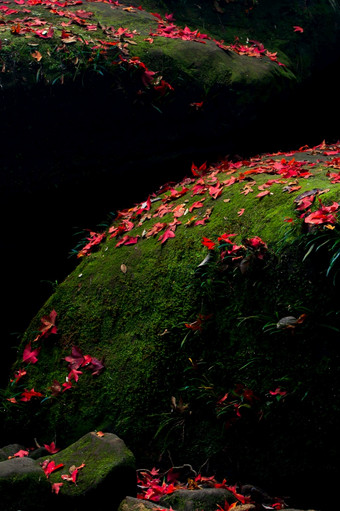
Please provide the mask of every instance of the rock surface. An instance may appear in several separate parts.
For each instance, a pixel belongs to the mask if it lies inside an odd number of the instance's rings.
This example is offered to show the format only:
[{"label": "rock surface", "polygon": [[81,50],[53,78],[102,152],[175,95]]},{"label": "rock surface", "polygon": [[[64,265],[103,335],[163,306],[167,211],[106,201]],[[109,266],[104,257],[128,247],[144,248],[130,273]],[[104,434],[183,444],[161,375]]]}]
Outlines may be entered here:
[{"label": "rock surface", "polygon": [[[325,74],[324,68],[337,58],[337,11],[329,2],[316,1],[302,11],[300,2],[262,1],[247,15],[243,2],[227,4],[223,15],[214,11],[212,2],[182,2],[179,10],[177,2],[140,2],[145,9],[130,11],[101,2],[70,3],[57,9],[63,17],[36,1],[33,11],[26,0],[24,4],[12,1],[3,6],[1,28],[1,93],[0,97],[2,154],[2,167],[0,176],[1,200],[1,215],[7,218],[0,245],[4,265],[8,270],[4,276],[6,331],[7,344],[13,345],[12,324],[16,324],[16,331],[24,330],[31,317],[48,296],[55,281],[62,281],[73,267],[66,257],[75,244],[74,233],[103,221],[109,211],[123,206],[128,195],[131,202],[139,200],[138,192],[148,193],[164,182],[182,177],[193,160],[215,159],[226,154],[260,152],[274,146],[301,145],[314,137],[314,143],[319,143],[321,135],[314,134],[317,126],[329,126],[329,120],[314,121],[327,111],[311,92],[300,91],[298,85],[311,77],[318,81],[316,88],[322,96],[322,86],[327,83],[327,98],[331,96],[332,72]],[[110,39],[98,25],[138,31],[140,35],[125,38],[131,56],[139,56],[149,69],[172,85],[174,90],[160,97],[142,83],[140,69],[131,69],[117,74],[117,66],[106,66],[111,60],[79,42],[61,42],[62,30],[93,41]],[[164,16],[166,12],[174,12],[179,26],[196,29],[228,44],[234,44],[236,35],[244,45],[248,39],[258,41],[285,63],[285,68],[265,57],[259,59],[221,49],[210,40],[203,43],[155,36],[152,44],[143,40],[158,28],[158,19],[149,12],[159,12]],[[41,30],[44,25],[54,27],[53,38],[44,38],[26,30]],[[77,10],[84,11],[83,21],[62,27],[61,22],[69,24]],[[298,142],[293,142],[293,122],[295,114],[299,116]],[[28,266],[21,261],[23,248],[28,255],[34,253]],[[292,27],[298,22],[304,27],[304,33],[295,33]],[[21,225],[23,217],[26,225],[18,237],[14,226]],[[39,233],[39,251],[30,229]],[[96,31],[86,31],[86,22],[98,27]],[[7,349],[7,357],[13,361],[13,349]],[[278,120],[273,130],[273,110]],[[114,46],[107,50],[109,56],[116,51]],[[202,107],[190,106],[204,102]]]},{"label": "rock surface", "polygon": [[[26,332],[15,370],[22,369],[23,350],[39,349],[37,362],[29,365],[25,376],[5,391],[9,400],[16,394],[18,403],[8,403],[4,422],[13,434],[15,425],[25,424],[27,434],[32,431],[47,442],[56,433],[61,442],[71,441],[90,429],[114,430],[129,443],[140,459],[150,459],[150,452],[164,452],[164,444],[179,465],[189,459],[198,467],[208,459],[214,469],[234,470],[240,458],[245,459],[240,477],[251,480],[261,472],[265,487],[271,487],[279,480],[284,488],[293,471],[296,475],[311,470],[306,480],[304,498],[316,477],[331,477],[336,459],[328,449],[335,435],[338,416],[328,397],[328,388],[334,388],[338,354],[335,339],[339,317],[332,312],[339,296],[326,278],[328,259],[304,259],[310,241],[320,234],[336,239],[337,230],[326,228],[308,233],[308,216],[298,217],[310,196],[297,205],[294,198],[312,189],[319,190],[313,209],[330,222],[336,222],[330,210],[337,210],[340,184],[325,160],[316,164],[314,157],[320,153],[339,153],[339,146],[322,146],[288,155],[268,155],[245,162],[222,162],[206,170],[206,174],[187,179],[154,197],[120,213],[120,217],[101,237],[98,233],[81,251],[82,261],[45,305]],[[52,310],[57,312],[55,325],[57,332],[32,342],[43,321],[49,323]],[[277,319],[291,315],[300,319],[290,328],[277,329]],[[316,373],[315,361],[320,348],[321,338],[325,352],[332,352],[332,360],[320,359]],[[223,239],[232,247],[230,258],[221,259],[219,243]],[[44,396],[21,403],[21,396],[32,395],[23,388],[39,390]],[[305,396],[307,389],[316,385],[316,374],[320,380],[312,401]],[[207,266],[196,270],[209,251],[214,255]],[[290,193],[284,190],[288,182],[296,188]],[[329,208],[323,214],[318,198]],[[246,272],[238,266],[248,258]],[[311,439],[312,450],[304,444],[307,437]],[[323,435],[320,435],[320,417],[323,417]],[[280,465],[276,463],[275,451],[280,453]],[[332,326],[324,336],[325,322]],[[301,312],[317,308],[317,314]],[[229,459],[224,456],[224,449],[231,453]],[[277,238],[286,227],[286,236]]]},{"label": "rock surface", "polygon": [[46,510],[51,497],[51,487],[41,467],[33,460],[26,458],[17,458],[0,462],[0,493],[1,509],[4,511],[18,511],[19,509],[23,511]]},{"label": "rock surface", "polygon": [[[80,509],[85,507],[89,509],[95,505],[99,498],[110,502],[113,508],[117,507],[120,501],[127,495],[135,496],[136,492],[136,473],[134,456],[122,440],[110,432],[100,436],[92,432],[87,434],[65,449],[50,457],[56,464],[62,463],[64,467],[59,471],[51,474],[50,479],[51,483],[64,482],[58,496],[61,505],[71,509],[75,506]],[[76,484],[61,477],[62,474],[71,475],[72,467],[81,467],[77,476]]]},{"label": "rock surface", "polygon": [[[58,509],[62,508],[68,511],[92,509],[100,499],[110,501],[111,509],[116,509],[123,498],[127,495],[135,496],[136,492],[136,476],[134,456],[121,439],[115,435],[109,433],[99,436],[95,433],[89,433],[76,442],[57,454],[36,460],[24,457],[0,462],[0,495],[2,511],[30,511],[44,509]],[[52,463],[56,470],[48,470]]]},{"label": "rock surface", "polygon": [[220,505],[223,509],[225,501],[231,504],[237,500],[230,491],[223,489],[208,488],[206,489],[190,491],[192,490],[179,490],[169,495],[165,496],[160,499],[160,504],[168,508],[171,507],[177,511],[193,511],[198,509],[202,509],[205,511],[215,511]]}]

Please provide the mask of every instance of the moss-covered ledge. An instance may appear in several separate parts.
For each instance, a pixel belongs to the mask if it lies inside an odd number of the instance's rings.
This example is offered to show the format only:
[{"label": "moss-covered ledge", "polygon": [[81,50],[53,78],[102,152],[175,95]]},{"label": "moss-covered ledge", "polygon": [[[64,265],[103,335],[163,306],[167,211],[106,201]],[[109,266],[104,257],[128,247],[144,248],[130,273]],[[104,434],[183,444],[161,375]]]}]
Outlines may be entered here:
[{"label": "moss-covered ledge", "polygon": [[[339,332],[337,282],[337,267],[330,263],[337,252],[339,232],[336,218],[340,186],[336,167],[340,147],[321,146],[280,155],[266,155],[241,162],[223,161],[209,168],[192,166],[192,176],[175,185],[164,188],[144,202],[120,212],[114,224],[104,233],[92,233],[79,254],[83,258],[76,270],[57,289],[34,320],[23,338],[14,370],[19,382],[9,385],[4,402],[7,434],[19,435],[24,422],[26,433],[51,438],[56,434],[60,441],[67,443],[81,436],[86,430],[103,429],[121,435],[143,461],[167,447],[176,461],[191,459],[200,464],[208,457],[229,470],[243,460],[241,474],[258,473],[271,484],[276,480],[285,481],[304,470],[312,477],[330,477],[335,461],[331,448],[339,418],[335,396],[339,356],[336,340]],[[40,320],[44,315],[50,331],[56,324],[57,332],[44,338]],[[30,354],[28,364],[22,361],[23,349]],[[228,461],[220,459],[225,449],[229,452]]]}]

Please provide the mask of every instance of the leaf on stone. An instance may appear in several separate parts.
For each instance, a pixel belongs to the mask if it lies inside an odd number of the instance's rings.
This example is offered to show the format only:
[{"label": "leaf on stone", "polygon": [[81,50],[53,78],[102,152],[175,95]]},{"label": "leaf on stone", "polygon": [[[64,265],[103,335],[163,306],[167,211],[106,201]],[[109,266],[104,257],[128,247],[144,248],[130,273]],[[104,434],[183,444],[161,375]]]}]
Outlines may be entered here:
[{"label": "leaf on stone", "polygon": [[20,449],[22,450],[20,450],[13,455],[13,457],[23,457],[28,456],[29,452],[30,451],[24,450]]},{"label": "leaf on stone", "polygon": [[49,478],[50,474],[55,471],[63,467],[64,465],[65,464],[61,463],[57,465],[55,463],[53,460],[51,461],[48,459],[44,461],[41,466],[47,478]]},{"label": "leaf on stone", "polygon": [[60,482],[62,483],[53,483],[52,486],[52,492],[56,494],[58,494],[60,490],[64,483]]}]

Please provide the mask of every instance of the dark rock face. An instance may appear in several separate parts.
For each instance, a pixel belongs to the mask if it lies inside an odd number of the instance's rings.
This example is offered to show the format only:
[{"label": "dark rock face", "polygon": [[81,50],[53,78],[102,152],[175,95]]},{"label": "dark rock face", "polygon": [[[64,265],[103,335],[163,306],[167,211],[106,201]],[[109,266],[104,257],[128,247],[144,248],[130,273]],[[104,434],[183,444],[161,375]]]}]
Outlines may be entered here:
[{"label": "dark rock face", "polygon": [[193,490],[179,490],[169,495],[162,497],[160,501],[161,504],[179,511],[193,511],[197,509],[203,509],[206,511],[214,511],[219,506],[223,507],[226,500],[230,504],[237,501],[230,491],[223,489],[208,488],[206,489],[191,491]]},{"label": "dark rock face", "polygon": [[[42,468],[44,459],[36,460],[24,457],[0,462],[0,498],[2,511],[27,511],[62,508],[68,511],[93,509],[99,499],[103,501],[109,501],[112,509],[117,508],[122,499],[127,495],[136,496],[136,474],[133,455],[126,446],[122,440],[115,435],[106,432],[101,438],[94,433],[89,433],[67,448],[56,455],[48,457],[48,461],[54,461],[56,466],[60,464],[62,469],[52,473],[46,476]],[[71,475],[73,468],[81,467],[76,482],[61,479],[61,474]],[[59,495],[52,494],[52,486],[54,482],[63,483]],[[3,452],[13,451],[12,445],[2,449]]]},{"label": "dark rock face", "polygon": [[51,487],[41,467],[33,460],[26,458],[15,458],[0,463],[0,492],[1,508],[5,511],[16,511],[20,509],[24,511],[44,510],[49,503],[51,492]]}]

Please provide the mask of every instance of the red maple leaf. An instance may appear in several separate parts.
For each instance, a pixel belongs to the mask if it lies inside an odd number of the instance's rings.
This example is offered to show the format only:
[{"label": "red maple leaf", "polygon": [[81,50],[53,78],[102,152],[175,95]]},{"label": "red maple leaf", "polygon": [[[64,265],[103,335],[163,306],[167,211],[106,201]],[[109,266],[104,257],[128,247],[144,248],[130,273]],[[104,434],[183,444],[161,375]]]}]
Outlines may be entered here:
[{"label": "red maple leaf", "polygon": [[233,244],[233,242],[229,239],[232,237],[237,236],[237,234],[233,233],[228,234],[226,233],[225,233],[218,237],[219,244],[220,243],[228,243]]},{"label": "red maple leaf", "polygon": [[91,361],[88,367],[93,372],[90,374],[94,375],[98,375],[103,370],[105,366],[104,366],[103,362],[92,356]]},{"label": "red maple leaf", "polygon": [[63,390],[63,392],[72,388],[72,383],[68,381],[64,383],[63,382],[62,387],[64,387]]},{"label": "red maple leaf", "polygon": [[57,328],[55,325],[57,314],[55,310],[52,310],[50,314],[42,317],[41,320],[42,325],[39,327],[40,333],[34,340],[35,341],[42,337],[47,337],[51,334],[56,334],[57,332]]},{"label": "red maple leaf", "polygon": [[60,449],[55,447],[55,442],[51,442],[51,444],[44,444],[44,448],[50,453],[53,454],[57,453]]},{"label": "red maple leaf", "polygon": [[38,356],[39,353],[41,348],[40,347],[36,349],[32,350],[31,347],[31,342],[29,342],[24,349],[23,356],[23,362],[25,362],[35,364],[38,360],[37,356]]},{"label": "red maple leaf", "polygon": [[116,247],[119,247],[123,245],[129,245],[136,244],[138,241],[139,235],[135,236],[137,237],[128,236],[130,235],[125,235],[116,245]]},{"label": "red maple leaf", "polygon": [[11,382],[13,382],[17,383],[20,379],[21,378],[28,373],[24,370],[21,369],[17,370],[14,374],[14,380],[11,380]]},{"label": "red maple leaf", "polygon": [[161,80],[160,84],[154,86],[154,90],[160,94],[162,97],[166,92],[168,90],[174,90],[174,89],[169,83],[164,80]]},{"label": "red maple leaf", "polygon": [[207,162],[205,162],[198,168],[193,162],[191,168],[192,173],[195,177],[200,176],[202,176],[205,172],[207,168]]},{"label": "red maple leaf", "polygon": [[29,452],[30,451],[24,450],[20,450],[13,455],[15,457],[23,457],[28,456]]},{"label": "red maple leaf", "polygon": [[52,492],[56,494],[58,494],[60,490],[64,483],[60,482],[62,483],[53,483],[52,486]]},{"label": "red maple leaf", "polygon": [[21,395],[22,395],[22,398],[20,400],[25,402],[30,401],[32,397],[43,397],[43,394],[39,392],[36,392],[33,387],[29,392],[26,388],[24,391]]},{"label": "red maple leaf", "polygon": [[79,378],[79,375],[83,374],[82,371],[79,371],[75,369],[71,369],[70,373],[69,373],[67,378],[69,382],[73,379],[76,381],[74,382],[78,382]]},{"label": "red maple leaf", "polygon": [[84,365],[86,360],[80,348],[73,346],[72,351],[70,356],[65,357],[65,361],[69,362],[69,367],[71,370],[73,369],[77,370],[80,367]]},{"label": "red maple leaf", "polygon": [[272,396],[276,396],[278,395],[283,396],[287,394],[287,392],[286,391],[282,391],[280,387],[278,387],[274,390],[276,391],[269,391],[269,392]]},{"label": "red maple leaf", "polygon": [[157,234],[166,227],[167,224],[166,223],[162,223],[158,222],[154,224],[153,227],[148,230],[145,235],[146,237],[147,238],[148,238]]},{"label": "red maple leaf", "polygon": [[215,199],[221,195],[223,190],[223,189],[220,185],[220,183],[219,183],[215,186],[210,186],[209,189],[209,195],[214,199]]},{"label": "red maple leaf", "polygon": [[210,250],[214,249],[214,248],[216,244],[211,240],[209,238],[203,237],[203,239],[201,243],[205,246]]},{"label": "red maple leaf", "polygon": [[55,471],[64,466],[65,465],[61,463],[57,465],[56,465],[54,461],[46,460],[41,465],[44,472],[47,478],[49,478],[50,474]]},{"label": "red maple leaf", "polygon": [[164,233],[159,236],[158,241],[161,241],[161,244],[165,243],[169,238],[174,238],[175,236],[175,235],[174,231],[170,228],[168,228]]},{"label": "red maple leaf", "polygon": [[336,223],[337,219],[332,213],[338,210],[339,206],[338,202],[333,202],[333,204],[329,206],[323,206],[319,198],[320,204],[320,208],[314,212],[311,213],[304,218],[305,223],[317,225],[324,224],[332,224]]},{"label": "red maple leaf", "polygon": [[204,198],[199,201],[194,202],[189,208],[189,212],[192,212],[194,208],[199,208],[203,207],[204,204],[203,203],[205,199],[206,198]]},{"label": "red maple leaf", "polygon": [[40,29],[33,32],[38,36],[38,37],[47,39],[48,38],[52,38],[54,34],[54,31],[51,25],[50,28],[48,30],[44,29]]},{"label": "red maple leaf", "polygon": [[260,198],[260,199],[267,195],[269,195],[271,192],[268,190],[264,190],[266,191],[263,191],[256,195],[256,197]]}]

